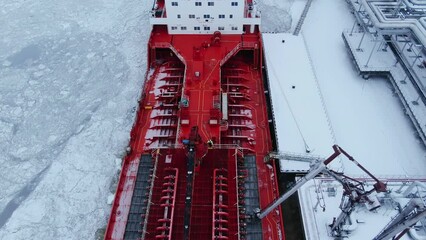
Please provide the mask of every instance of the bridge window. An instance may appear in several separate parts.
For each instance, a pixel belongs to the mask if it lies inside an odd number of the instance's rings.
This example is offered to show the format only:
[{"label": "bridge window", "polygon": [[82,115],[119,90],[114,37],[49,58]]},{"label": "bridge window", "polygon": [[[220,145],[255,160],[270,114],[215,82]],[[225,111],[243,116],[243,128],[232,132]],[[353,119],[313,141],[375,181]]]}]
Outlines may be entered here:
[{"label": "bridge window", "polygon": [[231,14],[230,13],[229,18],[233,18],[233,15]]},{"label": "bridge window", "polygon": [[210,18],[210,15],[208,14],[204,14],[204,18]]},{"label": "bridge window", "polygon": [[219,25],[218,30],[224,30],[226,28],[222,27],[220,27]]},{"label": "bridge window", "polygon": [[208,6],[214,6],[214,2],[208,2]]},{"label": "bridge window", "polygon": [[200,2],[195,2],[195,6],[202,6],[202,3]]},{"label": "bridge window", "polygon": [[181,29],[182,30],[187,30],[187,27],[186,26],[182,26]]},{"label": "bridge window", "polygon": [[171,2],[172,6],[178,6],[178,2],[172,2],[172,4]]},{"label": "bridge window", "polygon": [[198,26],[194,27],[194,30],[200,30],[200,28],[201,27]]},{"label": "bridge window", "polygon": [[231,6],[238,6],[238,2],[231,2]]},{"label": "bridge window", "polygon": [[177,30],[177,27],[176,26],[172,26],[171,29],[172,30]]},{"label": "bridge window", "polygon": [[210,30],[210,27],[206,26],[205,25],[204,30]]},{"label": "bridge window", "polygon": [[177,18],[181,18],[181,15],[179,14],[178,13]]},{"label": "bridge window", "polygon": [[189,14],[189,18],[195,18],[195,14]]},{"label": "bridge window", "polygon": [[234,30],[238,30],[238,27],[233,27],[230,29]]},{"label": "bridge window", "polygon": [[220,18],[225,18],[225,15],[224,14],[220,14],[219,17]]}]

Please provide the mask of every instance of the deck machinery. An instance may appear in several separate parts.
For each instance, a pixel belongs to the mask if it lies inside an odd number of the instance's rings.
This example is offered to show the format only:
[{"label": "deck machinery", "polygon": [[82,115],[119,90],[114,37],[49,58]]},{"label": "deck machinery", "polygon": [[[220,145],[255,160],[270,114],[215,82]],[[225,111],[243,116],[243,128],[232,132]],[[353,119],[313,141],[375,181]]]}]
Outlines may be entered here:
[{"label": "deck machinery", "polygon": [[267,85],[262,76],[263,57],[260,29],[260,14],[252,0],[156,0],[153,4],[151,14],[152,30],[148,45],[148,69],[135,122],[132,131],[127,155],[124,160],[106,232],[105,239],[285,239],[280,206],[262,220],[252,217],[254,209],[264,207],[279,195],[274,164],[263,162],[264,157],[273,150],[267,114],[267,100],[264,93]]}]

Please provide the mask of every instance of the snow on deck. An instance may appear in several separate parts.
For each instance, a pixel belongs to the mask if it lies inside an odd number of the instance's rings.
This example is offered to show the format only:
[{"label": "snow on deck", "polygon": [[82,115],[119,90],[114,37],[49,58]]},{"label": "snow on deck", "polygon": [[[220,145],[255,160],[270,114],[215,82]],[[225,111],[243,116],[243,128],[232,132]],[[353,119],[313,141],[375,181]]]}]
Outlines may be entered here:
[{"label": "snow on deck", "polygon": [[[343,188],[338,182],[328,178],[318,178],[307,183],[299,190],[300,203],[302,207],[302,215],[304,220],[305,237],[310,240],[331,239],[335,239],[330,236],[328,224],[332,223],[334,217],[337,218],[341,211],[339,206],[343,192]],[[348,239],[373,239],[385,226],[394,217],[398,214],[398,209],[402,209],[410,200],[409,194],[419,194],[424,196],[426,190],[417,186],[410,190],[408,187],[423,184],[418,182],[388,182],[388,188],[391,192],[390,194],[378,193],[371,194],[376,196],[381,203],[380,207],[373,211],[369,211],[365,204],[357,204],[350,217],[351,224],[347,223],[346,228],[348,231]],[[418,231],[410,230],[411,235],[415,234],[420,239],[424,239],[426,233],[424,228],[418,226]],[[372,181],[365,184],[366,189],[372,189]],[[400,239],[411,239],[407,235]]]},{"label": "snow on deck", "polygon": [[[309,13],[302,29],[302,34],[306,40],[307,49],[312,60],[313,65],[324,100],[327,111],[337,143],[362,164],[367,169],[378,177],[390,176],[407,178],[426,175],[426,165],[425,150],[416,134],[414,127],[404,111],[397,95],[393,93],[392,85],[385,78],[371,78],[367,80],[361,78],[354,67],[341,36],[343,31],[352,27],[355,21],[350,13],[346,1],[313,2]],[[318,180],[309,182],[298,192],[301,203],[306,235],[307,239],[329,239],[326,226],[340,213],[339,207],[342,191],[338,191],[335,197],[328,197],[327,192],[323,191],[325,203],[325,212],[319,207],[314,211],[318,196],[315,192],[315,184],[320,184]],[[353,217],[367,223],[360,223],[349,239],[370,239],[377,234],[396,212],[388,208],[381,208],[376,215],[361,209],[354,212]],[[354,165],[347,160],[343,161],[345,174],[352,177],[366,175]],[[338,9],[329,15],[330,9]],[[375,44],[369,41],[362,44]],[[275,115],[276,119],[284,117]],[[294,138],[292,134],[287,138]],[[310,122],[315,125],[318,123]]]},{"label": "snow on deck", "polygon": [[[309,53],[305,46],[303,38],[283,33],[265,33],[263,36],[268,76],[270,83],[273,109],[275,117],[279,151],[306,156],[318,156],[326,158],[332,153],[331,147],[335,142],[340,145],[375,174],[382,175],[414,176],[425,175],[426,164],[425,153],[415,134],[415,130],[404,113],[398,99],[392,93],[390,84],[384,79],[365,80],[356,75],[340,34],[336,40],[344,47],[335,52],[336,56],[345,58],[345,61],[336,62],[329,59],[330,55],[313,56],[324,59],[317,82],[315,72],[312,67]],[[281,160],[281,170],[287,172],[306,171],[309,167],[307,163],[293,161]],[[356,175],[365,175],[356,166],[348,162],[343,162],[343,170]],[[319,47],[307,40],[307,45],[314,47],[314,51],[318,51]],[[334,141],[334,126],[337,126],[338,136]],[[332,112],[330,124],[328,120],[328,111]],[[342,163],[338,160],[334,167],[339,168]],[[333,52],[334,47],[330,46],[329,52]]]},{"label": "snow on deck", "polygon": [[[424,144],[426,144],[426,105],[421,98],[419,91],[416,88],[415,84],[407,75],[400,63],[398,63],[392,50],[384,50],[385,48],[379,44],[380,39],[375,39],[370,34],[356,33],[350,33],[344,32],[343,36],[356,65],[361,75],[375,75],[373,74],[387,75],[400,99],[404,107],[407,114],[410,118]],[[426,71],[421,64],[422,68],[414,67],[415,70],[422,75],[426,74]],[[364,40],[364,45],[362,45],[362,40]]]},{"label": "snow on deck", "polygon": [[[331,130],[317,83],[309,61],[309,57],[304,44],[302,37],[294,36],[290,34],[282,33],[269,33],[263,34],[263,38],[265,49],[265,55],[271,92],[273,109],[276,123],[279,152],[289,152],[297,155],[310,156],[328,156],[332,151],[331,147],[334,143]],[[309,164],[304,162],[281,160],[281,171],[305,171],[309,169]]]},{"label": "snow on deck", "polygon": [[[412,124],[404,112],[397,96],[393,94],[391,85],[386,79],[376,78],[364,80],[356,72],[341,36],[344,30],[352,27],[354,21],[345,2],[331,1],[327,4],[313,3],[303,28],[302,35],[306,41],[306,51],[302,39],[288,35],[272,34],[264,34],[266,58],[272,92],[273,108],[277,127],[279,151],[286,152],[306,153],[302,135],[311,150],[311,154],[327,157],[331,154],[331,145],[334,143],[330,129],[334,132],[336,143],[344,149],[374,174],[381,176],[386,175],[410,176],[425,175],[426,163],[425,150],[417,138]],[[343,162],[345,174],[364,175],[355,165],[349,162]],[[331,124],[331,129],[327,123],[327,115],[321,105],[321,95],[323,96],[325,105]],[[342,11],[335,11],[331,14],[322,14],[332,8],[337,8]],[[312,70],[309,61],[309,56],[312,61]],[[285,45],[293,45],[286,49]],[[315,75],[318,81],[317,87]]]}]

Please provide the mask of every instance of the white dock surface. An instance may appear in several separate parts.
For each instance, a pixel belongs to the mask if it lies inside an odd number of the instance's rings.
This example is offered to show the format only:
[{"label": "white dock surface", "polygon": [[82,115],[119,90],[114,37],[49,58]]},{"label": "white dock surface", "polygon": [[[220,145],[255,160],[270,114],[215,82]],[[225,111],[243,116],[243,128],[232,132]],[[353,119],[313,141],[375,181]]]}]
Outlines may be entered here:
[{"label": "white dock surface", "polygon": [[[318,128],[316,136],[329,144],[329,150],[333,139],[367,169],[377,177],[411,178],[415,176],[423,178],[426,173],[426,160],[424,148],[416,136],[414,127],[405,113],[398,98],[393,92],[391,84],[385,79],[373,78],[366,81],[357,74],[341,36],[342,32],[353,27],[354,20],[345,1],[314,2],[302,30],[302,35],[306,40],[307,49],[295,48],[289,49],[281,48],[281,41],[272,39],[267,35],[263,36],[268,67],[278,136],[279,150],[284,152],[293,151],[303,153],[303,143],[291,116],[285,116],[288,112],[284,96],[292,100],[291,90],[297,90],[302,82],[307,83],[305,78],[309,63],[300,59],[308,51],[322,93],[335,138],[330,137],[330,133],[325,134],[323,129],[328,128],[311,113],[309,122],[303,118],[302,129]],[[339,204],[342,193],[340,189],[335,197],[328,197],[324,191],[325,211],[318,207],[316,213],[314,209],[317,202],[315,181],[310,181],[298,191],[306,235],[306,239],[333,239],[327,235],[326,225],[339,214]],[[364,211],[354,212],[353,217],[367,223],[358,225],[357,231],[352,232],[348,239],[370,239],[378,233],[394,214],[386,208],[380,208],[377,216]],[[364,173],[349,161],[342,160],[345,174],[352,177],[365,177]],[[309,99],[302,102],[291,102],[292,109],[308,107],[314,102]],[[313,154],[322,155],[318,149],[324,149],[314,146]],[[309,137],[305,137],[309,145],[313,145]],[[329,15],[330,9],[340,9]],[[275,89],[280,84],[284,90]],[[290,89],[291,85],[295,85],[296,89]],[[314,97],[306,93],[305,97]],[[284,65],[292,64],[293,68]],[[322,157],[330,156],[329,152]],[[303,40],[298,44],[303,46]],[[290,70],[294,73],[284,73]],[[272,74],[273,68],[277,72]]]},{"label": "white dock surface", "polygon": [[[269,33],[263,35],[268,73],[272,98],[273,109],[275,117],[279,150],[281,152],[289,152],[295,154],[305,155],[328,156],[333,152],[331,147],[334,143],[331,131],[315,77],[310,64],[309,59],[302,37],[284,33]],[[306,163],[282,160],[281,171],[302,171],[309,169],[309,164]],[[309,154],[305,151],[307,149],[311,150]]]},{"label": "white dock surface", "polygon": [[[344,44],[341,33],[352,26],[354,21],[351,15],[343,11],[326,17],[321,14],[327,10],[327,6],[314,3],[300,38],[289,34],[263,34],[265,52],[276,124],[279,151],[306,154],[304,139],[312,154],[326,158],[332,153],[331,147],[335,142],[344,149],[373,174],[379,176],[424,176],[426,172],[426,154],[420,140],[416,138],[415,130],[396,95],[392,92],[391,85],[386,79],[374,78],[363,80],[357,73]],[[363,172],[351,162],[338,159],[333,167],[355,177],[366,176]],[[290,171],[306,169],[308,164],[283,162],[281,170]],[[320,90],[321,90],[327,116],[322,104]],[[339,2],[339,7],[343,9],[348,6]],[[327,122],[328,114],[331,126]],[[305,45],[302,37],[306,38]],[[313,19],[322,19],[314,22]]]}]

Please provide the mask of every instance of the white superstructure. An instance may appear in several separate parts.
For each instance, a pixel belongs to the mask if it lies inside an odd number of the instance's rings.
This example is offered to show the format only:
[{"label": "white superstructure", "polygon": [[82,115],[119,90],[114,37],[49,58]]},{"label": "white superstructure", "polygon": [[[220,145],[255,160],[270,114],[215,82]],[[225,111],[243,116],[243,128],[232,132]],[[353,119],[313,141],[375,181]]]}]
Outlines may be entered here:
[{"label": "white superstructure", "polygon": [[166,25],[169,34],[211,34],[218,31],[224,34],[237,34],[253,32],[260,26],[260,13],[257,8],[255,2],[250,0],[155,0],[153,5],[151,18],[150,21],[151,25]]}]

